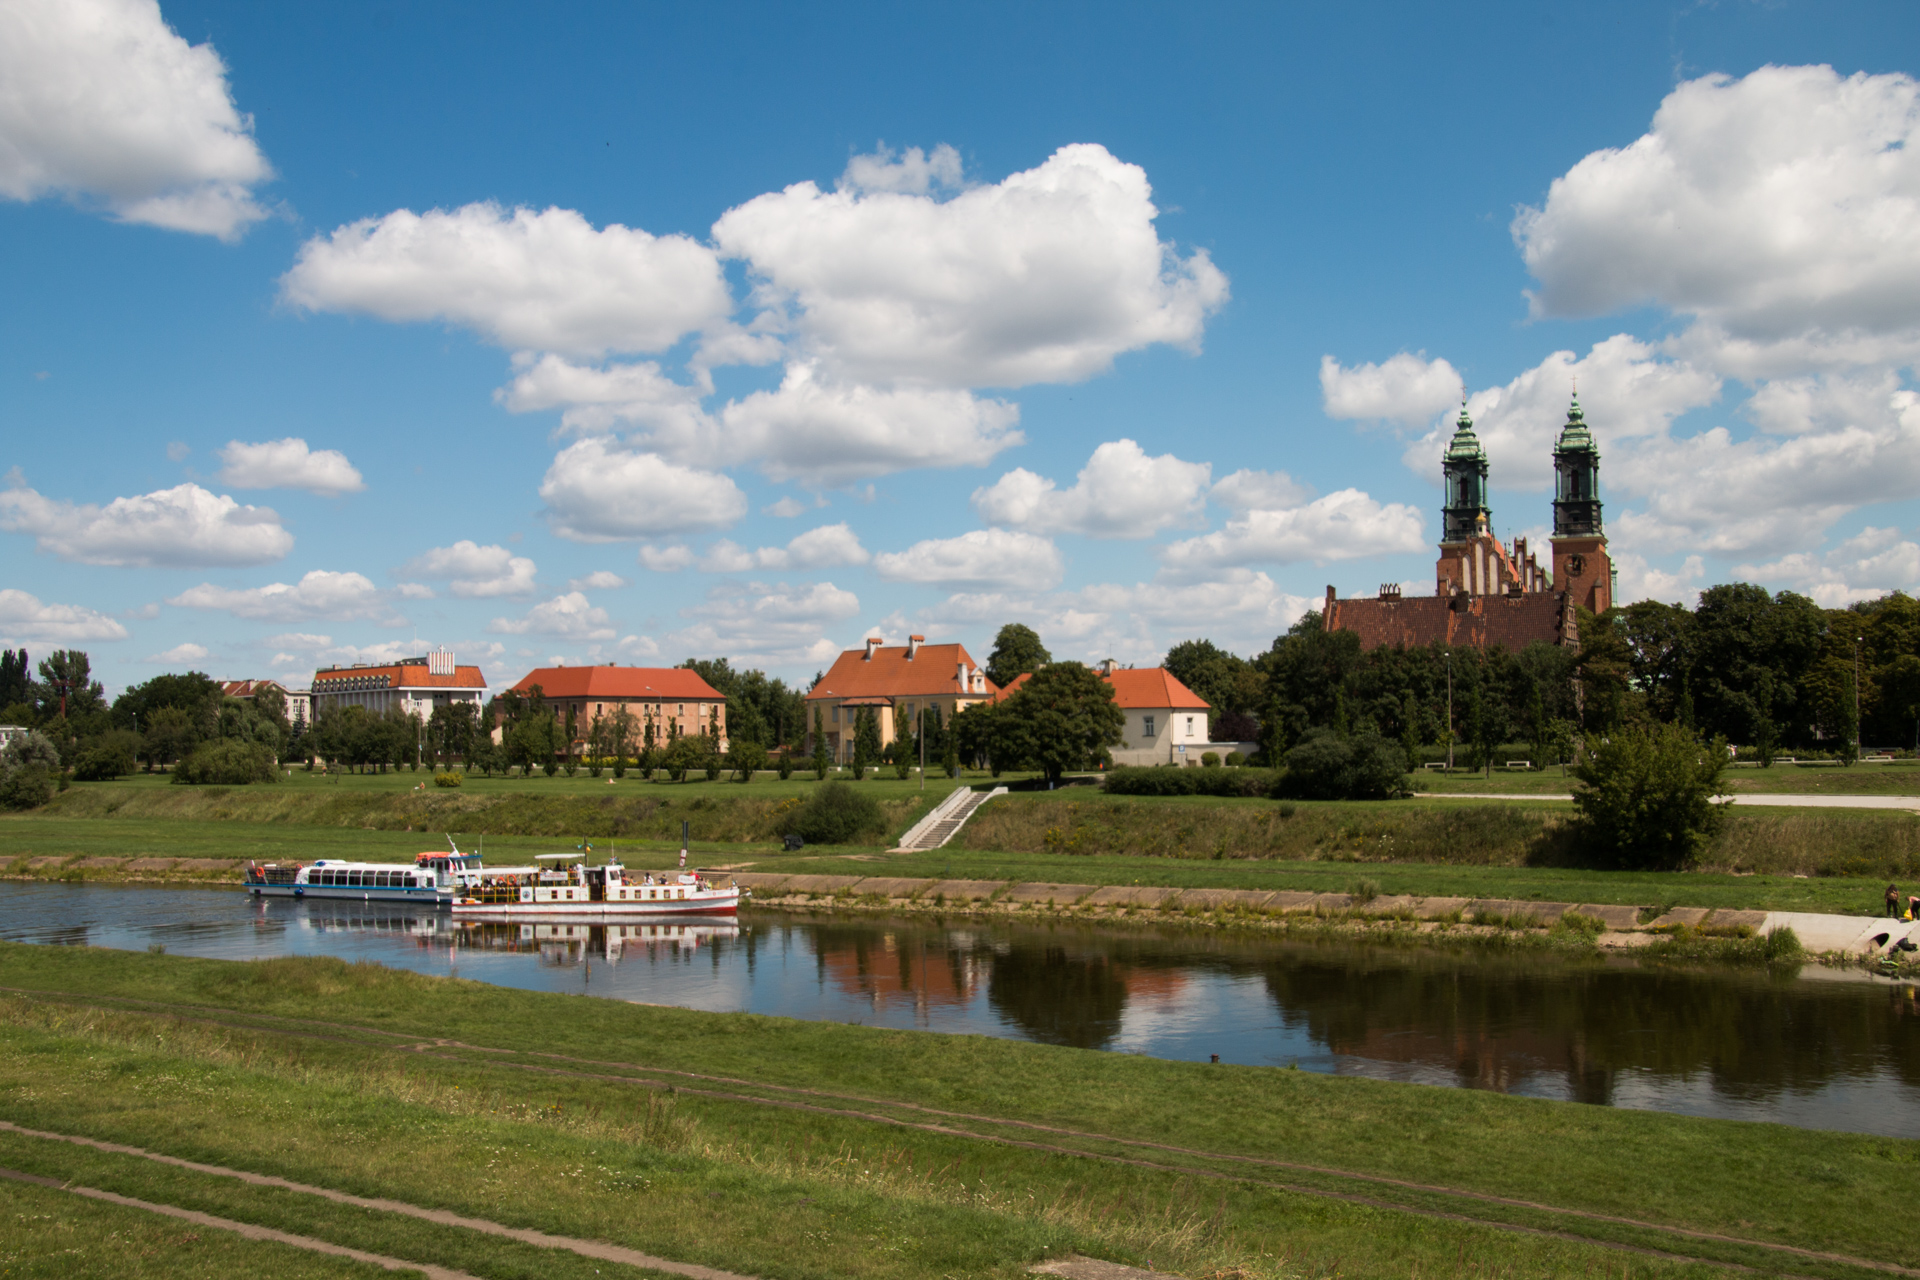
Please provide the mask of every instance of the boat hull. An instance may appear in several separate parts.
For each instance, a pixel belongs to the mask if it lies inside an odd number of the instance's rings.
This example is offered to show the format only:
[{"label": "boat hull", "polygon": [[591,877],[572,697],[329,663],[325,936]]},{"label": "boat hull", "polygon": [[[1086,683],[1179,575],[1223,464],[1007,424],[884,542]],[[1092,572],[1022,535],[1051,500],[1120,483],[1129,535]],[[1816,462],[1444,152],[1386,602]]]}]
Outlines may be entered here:
[{"label": "boat hull", "polygon": [[325,886],[270,884],[266,885],[249,883],[245,887],[252,896],[289,898],[392,902],[445,907],[451,900],[450,893],[431,887],[420,888],[349,886]]},{"label": "boat hull", "polygon": [[534,922],[567,921],[613,922],[671,917],[727,915],[737,914],[740,894],[735,891],[684,900],[636,902],[606,901],[514,903],[479,904],[455,901],[451,907],[457,918]]}]

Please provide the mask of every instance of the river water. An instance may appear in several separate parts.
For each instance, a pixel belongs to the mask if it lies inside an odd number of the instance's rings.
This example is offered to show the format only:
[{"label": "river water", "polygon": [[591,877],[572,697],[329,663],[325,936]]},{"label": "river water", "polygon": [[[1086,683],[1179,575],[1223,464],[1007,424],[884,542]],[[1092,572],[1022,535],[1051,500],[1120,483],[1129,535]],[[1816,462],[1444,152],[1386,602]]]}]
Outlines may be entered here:
[{"label": "river water", "polygon": [[1179,1059],[1257,1064],[1662,1111],[1920,1138],[1920,997],[1914,986],[1806,967],[1796,976],[1739,969],[1642,967],[1629,960],[1554,961],[1537,956],[1301,942],[1215,932],[743,911],[736,924],[642,923],[614,927],[457,924],[444,912],[395,905],[253,899],[231,891],[46,884],[0,885],[0,938],[46,944],[80,944],[228,959],[322,954],[519,987],[690,1007],[994,1036]]}]

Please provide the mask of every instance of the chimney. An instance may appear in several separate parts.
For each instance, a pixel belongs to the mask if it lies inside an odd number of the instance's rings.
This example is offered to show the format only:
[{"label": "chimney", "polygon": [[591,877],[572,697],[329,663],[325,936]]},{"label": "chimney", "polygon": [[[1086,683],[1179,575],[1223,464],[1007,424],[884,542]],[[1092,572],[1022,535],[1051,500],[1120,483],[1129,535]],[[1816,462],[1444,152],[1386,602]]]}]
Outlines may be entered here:
[{"label": "chimney", "polygon": [[455,654],[444,647],[430,652],[427,656],[427,664],[430,676],[451,676],[455,674]]},{"label": "chimney", "polygon": [[924,635],[910,635],[908,642],[906,653],[907,660],[913,660],[920,645],[924,643],[925,639]]},{"label": "chimney", "polygon": [[885,642],[879,637],[868,637],[865,642],[865,651],[864,660],[871,661],[875,651]]},{"label": "chimney", "polygon": [[969,689],[968,674],[968,664],[960,661],[957,665],[957,682],[961,692],[965,692]]},{"label": "chimney", "polygon": [[1116,670],[1118,665],[1116,660],[1110,657],[1100,662],[1100,669],[1103,675],[1110,677]]}]

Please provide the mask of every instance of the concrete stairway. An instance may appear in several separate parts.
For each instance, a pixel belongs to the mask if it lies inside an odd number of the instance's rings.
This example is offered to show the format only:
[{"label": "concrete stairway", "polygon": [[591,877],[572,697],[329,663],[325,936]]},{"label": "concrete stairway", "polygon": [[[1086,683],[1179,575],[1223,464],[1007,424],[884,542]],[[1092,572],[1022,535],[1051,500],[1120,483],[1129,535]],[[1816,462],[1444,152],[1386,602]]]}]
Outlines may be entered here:
[{"label": "concrete stairway", "polygon": [[900,843],[892,852],[910,852],[936,849],[948,843],[978,808],[993,797],[1007,794],[1008,789],[1003,786],[984,793],[963,787],[955,790],[904,835]]}]

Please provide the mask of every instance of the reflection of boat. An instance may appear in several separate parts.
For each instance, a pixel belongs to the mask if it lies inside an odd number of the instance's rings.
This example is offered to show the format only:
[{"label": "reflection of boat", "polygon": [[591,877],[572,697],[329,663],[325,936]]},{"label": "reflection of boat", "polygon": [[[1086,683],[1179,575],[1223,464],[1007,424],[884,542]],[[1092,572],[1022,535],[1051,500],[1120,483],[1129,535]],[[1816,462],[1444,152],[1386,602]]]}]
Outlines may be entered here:
[{"label": "reflection of boat", "polygon": [[508,920],[571,920],[614,921],[640,917],[735,914],[743,892],[729,879],[723,887],[697,873],[628,872],[617,860],[600,867],[586,867],[581,853],[538,855],[536,867],[498,868],[479,877],[479,882],[454,898],[453,911],[457,917]]},{"label": "reflection of boat", "polygon": [[311,864],[247,863],[244,884],[254,896],[401,902],[447,905],[461,892],[477,884],[482,879],[480,854],[460,852],[455,846],[449,852],[429,851],[417,854],[414,866],[321,859]]},{"label": "reflection of boat", "polygon": [[460,920],[455,923],[458,943],[470,949],[517,952],[537,952],[554,963],[569,963],[589,953],[616,963],[625,952],[666,948],[688,954],[704,944],[737,938],[742,930],[737,923],[669,917],[634,915],[595,920],[591,923],[562,921],[513,923],[489,920]]}]

